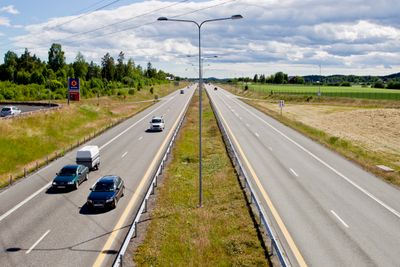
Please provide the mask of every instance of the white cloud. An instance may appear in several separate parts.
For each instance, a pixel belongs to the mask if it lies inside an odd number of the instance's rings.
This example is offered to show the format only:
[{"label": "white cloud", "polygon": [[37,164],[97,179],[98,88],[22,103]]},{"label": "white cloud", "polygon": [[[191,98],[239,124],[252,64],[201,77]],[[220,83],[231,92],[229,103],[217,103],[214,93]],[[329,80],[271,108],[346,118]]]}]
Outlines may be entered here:
[{"label": "white cloud", "polygon": [[[79,50],[88,59],[99,63],[103,55],[109,51],[116,58],[119,52],[124,50],[125,56],[143,64],[150,60],[155,66],[163,66],[165,70],[184,76],[191,61],[185,55],[198,53],[198,36],[197,27],[192,23],[164,22],[156,22],[157,17],[163,16],[200,21],[211,18],[228,17],[234,14],[242,14],[245,19],[234,21],[226,21],[207,23],[202,26],[202,50],[204,54],[219,55],[218,59],[212,61],[213,69],[208,70],[209,75],[229,76],[242,70],[254,73],[284,71],[292,75],[318,73],[318,63],[323,65],[325,70],[334,73],[375,74],[374,70],[378,72],[400,72],[400,18],[397,13],[400,8],[400,1],[396,0],[376,1],[372,0],[347,0],[338,2],[333,0],[307,0],[303,1],[287,0],[238,0],[223,4],[227,0],[212,0],[180,3],[176,2],[150,1],[138,2],[112,10],[106,10],[95,12],[77,19],[73,17],[54,18],[45,23],[25,27],[27,34],[14,39],[16,46],[22,48],[28,47],[32,52],[46,60],[49,47],[54,42],[61,43],[69,61],[74,59]],[[201,8],[202,11],[190,13]],[[3,23],[10,23],[6,19]]]},{"label": "white cloud", "polygon": [[2,17],[0,17],[0,26],[10,26],[10,22],[8,18]]},{"label": "white cloud", "polygon": [[7,6],[0,8],[0,12],[3,12],[8,13],[14,15],[16,15],[20,13],[13,5],[8,5],[10,6]]}]

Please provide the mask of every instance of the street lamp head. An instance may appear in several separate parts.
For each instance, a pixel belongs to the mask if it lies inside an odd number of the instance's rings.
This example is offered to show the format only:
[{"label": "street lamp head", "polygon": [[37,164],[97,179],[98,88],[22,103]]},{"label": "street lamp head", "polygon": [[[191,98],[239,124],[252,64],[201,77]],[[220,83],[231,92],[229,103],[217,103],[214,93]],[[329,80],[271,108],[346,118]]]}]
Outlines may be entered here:
[{"label": "street lamp head", "polygon": [[231,19],[234,19],[232,20],[237,19],[241,19],[244,17],[242,15],[238,14],[236,15],[231,16]]},{"label": "street lamp head", "polygon": [[160,17],[156,20],[159,21],[166,21],[169,19],[166,17]]}]

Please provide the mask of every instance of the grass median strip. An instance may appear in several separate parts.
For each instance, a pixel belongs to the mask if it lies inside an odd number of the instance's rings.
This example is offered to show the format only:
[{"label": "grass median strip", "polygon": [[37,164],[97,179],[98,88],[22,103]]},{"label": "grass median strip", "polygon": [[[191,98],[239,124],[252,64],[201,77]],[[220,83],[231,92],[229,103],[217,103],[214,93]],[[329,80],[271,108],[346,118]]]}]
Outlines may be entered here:
[{"label": "grass median strip", "polygon": [[196,96],[190,106],[186,120],[172,153],[172,160],[164,173],[164,181],[157,194],[157,203],[150,216],[151,222],[147,230],[145,240],[138,248],[133,257],[137,265],[142,266],[267,266],[266,252],[257,236],[257,231],[235,173],[228,156],[213,113],[207,99],[204,100],[203,123],[203,179],[204,199],[202,208],[198,208],[198,113]]}]

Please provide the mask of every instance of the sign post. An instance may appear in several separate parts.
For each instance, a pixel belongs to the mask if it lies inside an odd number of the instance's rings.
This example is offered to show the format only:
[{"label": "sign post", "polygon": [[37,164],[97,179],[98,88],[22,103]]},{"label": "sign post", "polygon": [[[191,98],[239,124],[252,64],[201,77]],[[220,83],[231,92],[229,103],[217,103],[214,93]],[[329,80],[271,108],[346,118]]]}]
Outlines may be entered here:
[{"label": "sign post", "polygon": [[70,100],[75,101],[79,101],[80,99],[80,82],[79,78],[68,78],[68,105]]},{"label": "sign post", "polygon": [[280,112],[281,117],[282,116],[282,112],[283,108],[285,105],[284,100],[280,100],[279,102]]}]

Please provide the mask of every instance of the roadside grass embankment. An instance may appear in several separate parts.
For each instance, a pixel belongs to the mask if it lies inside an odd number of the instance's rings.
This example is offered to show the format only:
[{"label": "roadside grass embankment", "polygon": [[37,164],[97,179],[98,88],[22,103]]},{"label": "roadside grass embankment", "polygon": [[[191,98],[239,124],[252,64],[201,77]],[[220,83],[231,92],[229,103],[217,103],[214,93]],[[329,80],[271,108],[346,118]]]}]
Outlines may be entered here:
[{"label": "roadside grass embankment", "polygon": [[213,113],[207,98],[203,101],[203,185],[204,195],[202,208],[197,208],[199,195],[198,182],[198,97],[195,96],[188,111],[187,117],[172,153],[172,159],[164,172],[164,179],[158,188],[156,204],[150,215],[150,223],[147,229],[143,243],[136,250],[133,255],[134,261],[138,266],[268,266],[265,249],[258,237],[257,229],[253,220],[247,203],[228,155]]},{"label": "roadside grass embankment", "polygon": [[349,86],[322,86],[320,87],[316,85],[304,85],[286,84],[282,85],[278,84],[248,84],[249,91],[259,92],[263,94],[268,94],[272,95],[274,94],[283,95],[316,96],[319,91],[321,96],[328,97],[334,97],[357,98],[366,99],[389,100],[400,100],[400,90],[390,89],[382,89],[358,86],[357,85]]},{"label": "roadside grass embankment", "polygon": [[138,102],[141,101],[154,99],[154,95],[163,96],[179,88],[169,84],[159,86],[155,86],[152,95],[148,89],[143,89],[134,95],[114,96],[88,99],[84,99],[79,102],[71,102],[69,106],[64,102],[57,102],[64,105],[61,109],[48,112],[38,112],[28,116],[5,120],[0,120],[0,188],[6,186],[11,182],[24,176],[25,172],[30,172],[63,154],[70,149],[95,136],[103,131],[125,119],[134,115],[153,104],[153,102]]},{"label": "roadside grass embankment", "polygon": [[[393,150],[397,145],[394,136],[398,134],[393,129],[399,118],[393,118],[389,115],[400,108],[400,101],[341,98],[322,98],[315,97],[309,98],[305,96],[276,95],[270,96],[265,93],[244,91],[231,86],[222,86],[239,96],[247,97],[243,101],[292,128],[298,131],[358,164],[368,171],[394,185],[400,186],[400,168],[399,153]],[[278,99],[284,99],[286,103],[283,114],[279,114]],[[387,172],[380,169],[376,165],[385,165],[395,170],[392,172]],[[335,130],[338,134],[333,134],[321,128]],[[339,122],[347,122],[338,130]],[[360,118],[364,113],[368,114],[364,118]],[[290,115],[287,110],[292,109],[295,105]],[[344,137],[351,135],[352,139]],[[383,125],[377,124],[379,120]],[[320,126],[315,128],[312,124]],[[303,109],[309,109],[308,113]]]}]

